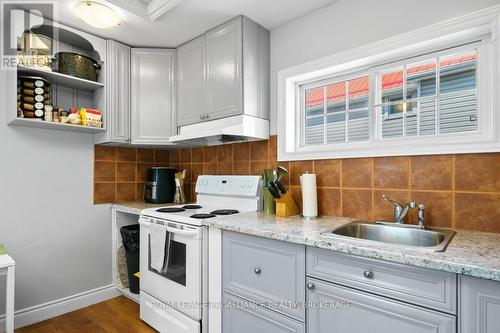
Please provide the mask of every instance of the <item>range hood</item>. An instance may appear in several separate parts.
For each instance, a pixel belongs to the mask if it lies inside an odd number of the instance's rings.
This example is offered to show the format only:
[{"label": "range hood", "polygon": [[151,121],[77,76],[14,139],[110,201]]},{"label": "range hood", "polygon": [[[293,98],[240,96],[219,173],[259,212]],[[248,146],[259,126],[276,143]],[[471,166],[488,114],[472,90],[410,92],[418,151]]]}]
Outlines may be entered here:
[{"label": "range hood", "polygon": [[234,116],[180,127],[179,134],[170,138],[170,141],[174,143],[194,145],[202,145],[206,146],[249,141],[269,139],[269,121],[264,119],[243,114]]}]

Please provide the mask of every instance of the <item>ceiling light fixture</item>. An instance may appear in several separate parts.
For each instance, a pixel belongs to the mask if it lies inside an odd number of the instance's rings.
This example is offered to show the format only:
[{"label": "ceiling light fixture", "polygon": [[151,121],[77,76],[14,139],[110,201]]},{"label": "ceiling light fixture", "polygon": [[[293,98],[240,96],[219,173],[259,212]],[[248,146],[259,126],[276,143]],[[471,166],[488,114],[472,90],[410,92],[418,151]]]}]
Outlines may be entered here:
[{"label": "ceiling light fixture", "polygon": [[101,29],[105,29],[115,27],[121,23],[121,19],[119,15],[111,8],[101,3],[93,1],[82,1],[74,7],[77,16],[88,24],[94,27]]}]

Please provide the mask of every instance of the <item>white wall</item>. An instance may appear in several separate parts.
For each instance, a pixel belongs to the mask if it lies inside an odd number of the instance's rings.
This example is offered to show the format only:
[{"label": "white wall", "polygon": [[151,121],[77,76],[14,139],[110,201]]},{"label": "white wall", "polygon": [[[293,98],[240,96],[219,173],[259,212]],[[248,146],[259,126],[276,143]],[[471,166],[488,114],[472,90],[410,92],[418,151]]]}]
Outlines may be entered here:
[{"label": "white wall", "polygon": [[320,10],[271,30],[271,133],[276,133],[277,123],[277,74],[279,70],[290,67],[393,36],[498,4],[500,0],[362,0],[342,0]]},{"label": "white wall", "polygon": [[[57,131],[6,126],[5,115],[10,106],[5,105],[3,97],[0,93],[0,197],[0,243],[4,243],[16,262],[16,295],[15,309],[22,309],[111,284],[111,221],[109,205],[93,206],[93,140],[91,135]],[[2,278],[0,282],[0,313],[4,314],[5,282]],[[5,84],[0,80],[0,90],[4,91]]]}]

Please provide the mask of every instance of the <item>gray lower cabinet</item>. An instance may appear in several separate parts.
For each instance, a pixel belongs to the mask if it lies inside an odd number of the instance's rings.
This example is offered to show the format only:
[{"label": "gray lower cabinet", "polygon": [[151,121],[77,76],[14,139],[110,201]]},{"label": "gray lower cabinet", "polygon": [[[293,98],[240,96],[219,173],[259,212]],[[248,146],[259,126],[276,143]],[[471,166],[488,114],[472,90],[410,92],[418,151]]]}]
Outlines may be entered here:
[{"label": "gray lower cabinet", "polygon": [[305,329],[304,324],[290,318],[278,314],[259,306],[253,305],[247,301],[227,293],[223,293],[223,301],[225,306],[222,311],[222,332],[227,333],[305,333]]},{"label": "gray lower cabinet", "polygon": [[229,306],[222,309],[222,333],[263,333],[300,332],[317,333],[436,333],[472,333],[500,333],[500,282],[457,275],[452,273],[409,266],[378,260],[369,259],[301,245],[228,231],[222,231],[222,287],[224,304]]},{"label": "gray lower cabinet", "polygon": [[294,318],[301,321],[305,321],[305,311],[303,307],[305,300],[305,247],[301,245],[231,232],[224,231],[222,245],[222,287],[224,291],[253,301],[266,304],[275,311]]},{"label": "gray lower cabinet", "polygon": [[307,251],[306,267],[308,276],[347,286],[383,296],[456,315],[457,301],[456,291],[457,287],[457,275],[453,273],[415,267],[379,260],[359,257],[340,253],[329,250],[309,247]]},{"label": "gray lower cabinet", "polygon": [[500,332],[500,282],[462,276],[460,278],[460,301],[459,305],[460,333],[496,333]]},{"label": "gray lower cabinet", "polygon": [[455,316],[441,313],[373,295],[364,292],[330,283],[323,282],[319,280],[308,278],[308,288],[307,333],[314,333],[427,333],[452,333],[456,331],[456,320]]}]

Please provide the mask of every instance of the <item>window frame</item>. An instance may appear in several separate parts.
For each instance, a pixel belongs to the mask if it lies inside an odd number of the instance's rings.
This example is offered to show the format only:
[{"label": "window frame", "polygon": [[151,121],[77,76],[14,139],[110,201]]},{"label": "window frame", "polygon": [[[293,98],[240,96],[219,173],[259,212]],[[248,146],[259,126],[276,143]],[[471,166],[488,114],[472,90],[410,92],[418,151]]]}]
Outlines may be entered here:
[{"label": "window frame", "polygon": [[[363,157],[440,154],[500,151],[500,97],[492,94],[498,86],[498,79],[495,74],[498,69],[497,63],[500,46],[496,36],[500,28],[499,20],[500,6],[475,13],[355,49],[280,71],[278,75],[278,160],[304,160]],[[471,50],[477,48],[476,73],[477,120],[477,131],[435,134],[427,136],[412,136],[381,139],[380,115],[375,110],[377,81],[376,72],[384,68],[395,68],[399,65],[417,62],[436,57]],[[369,120],[370,132],[368,141],[361,141],[304,146],[302,141],[304,125],[300,118],[305,119],[305,106],[302,86],[309,87],[342,81],[364,76],[369,74]]]}]

